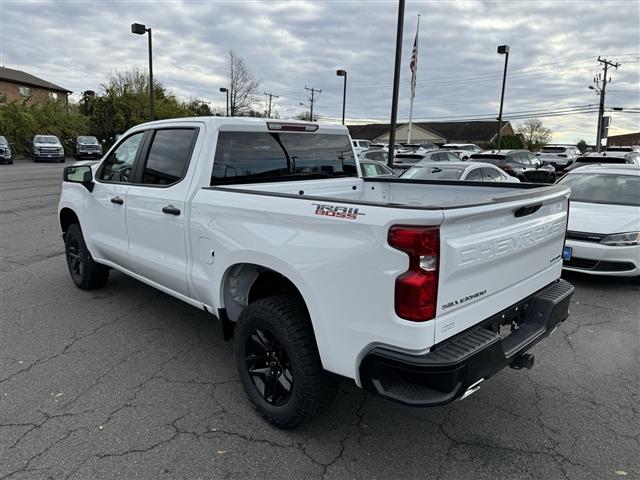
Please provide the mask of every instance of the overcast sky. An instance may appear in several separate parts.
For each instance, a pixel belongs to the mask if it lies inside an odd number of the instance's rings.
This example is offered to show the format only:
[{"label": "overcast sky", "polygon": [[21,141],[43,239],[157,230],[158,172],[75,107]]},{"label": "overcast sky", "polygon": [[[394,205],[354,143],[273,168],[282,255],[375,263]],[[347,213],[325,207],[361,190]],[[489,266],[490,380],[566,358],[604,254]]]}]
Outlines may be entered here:
[{"label": "overcast sky", "polygon": [[[223,2],[41,1],[31,2],[0,0],[0,64],[25,71],[77,92],[99,89],[108,71],[147,64],[147,39],[130,33],[130,24],[137,21],[153,28],[154,76],[182,99],[194,97],[222,107],[225,98],[218,88],[225,86],[226,52],[231,49],[244,58],[254,75],[261,80],[260,92],[277,93],[276,110],[285,118],[305,109],[298,104],[308,102],[304,86],[322,89],[314,110],[322,117],[341,117],[342,79],[334,74],[337,68],[348,70],[347,119],[389,122],[398,2],[317,1],[284,3],[252,1]],[[488,2],[438,1],[406,2],[399,118],[408,119],[410,87],[409,62],[416,29],[416,15],[421,14],[417,87],[413,119],[435,120],[497,117],[504,59],[495,52],[498,44],[510,44],[509,73],[505,101],[505,115],[555,109],[567,112],[577,106],[596,105],[600,99],[588,88],[599,68],[598,55],[621,62],[606,93],[607,107],[640,107],[640,2],[629,0],[620,2],[584,1],[530,1]],[[595,141],[596,113],[541,118],[554,132],[553,142]],[[640,130],[640,114],[614,112],[610,135]]]}]

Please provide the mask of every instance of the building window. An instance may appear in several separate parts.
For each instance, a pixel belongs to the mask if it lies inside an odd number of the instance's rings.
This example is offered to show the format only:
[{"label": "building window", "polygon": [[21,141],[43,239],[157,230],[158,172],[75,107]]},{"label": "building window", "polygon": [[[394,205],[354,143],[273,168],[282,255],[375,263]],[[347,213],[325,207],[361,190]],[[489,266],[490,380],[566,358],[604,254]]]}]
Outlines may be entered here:
[{"label": "building window", "polygon": [[6,104],[7,102],[7,98],[5,94],[4,93],[0,93],[0,105]]},{"label": "building window", "polygon": [[53,100],[58,100],[58,94],[59,93],[50,91],[49,94],[49,98]]},{"label": "building window", "polygon": [[21,97],[27,98],[31,97],[32,92],[30,87],[22,86],[21,87],[20,85],[19,90]]}]

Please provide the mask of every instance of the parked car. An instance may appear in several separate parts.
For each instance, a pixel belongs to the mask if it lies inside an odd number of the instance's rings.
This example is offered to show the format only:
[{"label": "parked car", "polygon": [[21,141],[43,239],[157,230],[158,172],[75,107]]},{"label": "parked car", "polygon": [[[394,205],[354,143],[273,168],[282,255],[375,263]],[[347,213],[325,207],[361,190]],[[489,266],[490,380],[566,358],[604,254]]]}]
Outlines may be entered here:
[{"label": "parked car", "polygon": [[640,165],[640,152],[612,151],[607,151],[603,152],[593,152],[585,154],[577,158],[575,162],[570,166],[564,169],[562,173],[565,174],[577,168],[588,165],[601,164],[621,164]]},{"label": "parked car", "polygon": [[409,179],[434,180],[486,181],[491,182],[504,182],[519,183],[518,179],[507,174],[499,168],[489,163],[471,162],[473,163],[459,161],[457,162],[421,162],[412,167],[401,175],[400,178]]},{"label": "parked car", "polygon": [[102,155],[102,146],[95,136],[77,136],[75,143],[75,157],[77,160],[84,159],[99,159]]},{"label": "parked car", "polygon": [[35,135],[32,141],[32,160],[35,162],[46,160],[51,161],[64,162],[65,158],[64,149],[59,139],[53,135]]},{"label": "parked car", "polygon": [[415,152],[399,153],[395,155],[394,162],[394,167],[397,167],[403,171],[420,162],[458,162],[461,160],[454,153],[439,149],[434,150],[421,152]]},{"label": "parked car", "polygon": [[386,165],[378,161],[364,160],[361,159],[359,162],[361,171],[361,175],[363,178],[374,177],[381,177],[388,176],[386,177],[396,176],[396,172],[395,172],[390,168]]},{"label": "parked car", "polygon": [[13,164],[13,160],[11,147],[6,137],[0,135],[0,162],[7,164]]},{"label": "parked car", "polygon": [[371,148],[372,143],[370,140],[354,139],[353,141],[352,139],[352,144],[357,155],[358,155],[362,152]]},{"label": "parked car", "polygon": [[469,143],[446,143],[441,148],[455,151],[461,160],[468,160],[470,155],[473,153],[481,152],[482,150],[478,145]]},{"label": "parked car", "polygon": [[541,160],[528,150],[494,150],[471,154],[469,161],[476,161],[489,163],[497,166],[509,175],[517,178],[522,182],[547,183],[554,183],[556,179],[556,172],[554,167]]},{"label": "parked car", "polygon": [[346,126],[249,118],[198,117],[149,122],[130,129],[96,164],[65,167],[58,213],[69,274],[77,287],[88,290],[106,286],[111,268],[123,272],[218,318],[227,339],[233,338],[236,368],[249,400],[266,419],[281,428],[293,428],[312,418],[330,402],[336,389],[334,374],[383,397],[412,406],[438,406],[466,397],[505,367],[532,368],[533,356],[526,352],[555,329],[568,316],[573,287],[560,278],[570,191],[564,186],[414,183],[394,178],[361,178]]},{"label": "parked car", "polygon": [[563,170],[572,165],[581,154],[580,150],[575,145],[545,145],[537,155],[541,160],[547,162],[556,168],[556,170]]},{"label": "parked car", "polygon": [[571,188],[571,210],[564,253],[563,269],[598,275],[610,275],[640,278],[640,167],[633,165],[592,165],[573,169],[557,183]]}]

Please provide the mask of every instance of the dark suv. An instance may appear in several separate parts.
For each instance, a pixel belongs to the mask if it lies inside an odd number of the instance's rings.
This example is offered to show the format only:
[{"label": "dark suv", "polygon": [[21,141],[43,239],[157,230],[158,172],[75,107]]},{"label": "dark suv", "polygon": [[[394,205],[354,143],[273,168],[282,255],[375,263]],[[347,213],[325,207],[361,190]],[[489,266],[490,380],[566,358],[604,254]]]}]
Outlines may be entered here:
[{"label": "dark suv", "polygon": [[97,159],[101,158],[103,153],[102,146],[95,136],[77,136],[75,144],[75,158],[79,160],[84,158]]},{"label": "dark suv", "polygon": [[541,160],[528,150],[495,150],[475,153],[470,156],[469,161],[476,161],[489,163],[497,166],[510,175],[517,178],[522,182],[549,183],[554,183],[556,179],[556,172],[555,168],[546,162]]},{"label": "dark suv", "polygon": [[10,164],[14,163],[13,162],[12,154],[10,144],[4,136],[0,135],[0,162]]}]

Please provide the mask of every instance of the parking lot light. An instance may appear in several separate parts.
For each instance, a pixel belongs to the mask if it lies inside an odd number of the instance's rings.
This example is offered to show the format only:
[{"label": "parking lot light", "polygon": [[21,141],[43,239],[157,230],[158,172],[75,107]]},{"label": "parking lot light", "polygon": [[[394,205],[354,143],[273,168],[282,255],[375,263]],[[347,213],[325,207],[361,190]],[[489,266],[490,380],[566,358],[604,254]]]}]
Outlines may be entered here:
[{"label": "parking lot light", "polygon": [[154,94],[153,81],[153,75],[152,52],[152,32],[151,28],[146,28],[145,24],[133,23],[131,26],[131,32],[134,34],[143,35],[148,32],[149,68],[149,85],[150,107],[150,118],[152,122],[155,118]]},{"label": "parking lot light", "polygon": [[503,78],[501,96],[500,107],[498,119],[498,126],[497,147],[499,151],[501,148],[501,141],[502,119],[504,98],[507,70],[508,61],[509,53],[509,45],[502,45],[497,48],[497,53],[501,55],[505,55],[505,60]]},{"label": "parking lot light", "polygon": [[336,71],[336,75],[339,76],[344,77],[343,88],[343,96],[342,117],[342,123],[344,126],[345,122],[345,118],[346,96],[347,74],[346,70],[340,69]]},{"label": "parking lot light", "polygon": [[220,90],[221,93],[226,93],[226,115],[228,118],[229,114],[229,92],[227,88],[223,87],[221,87]]}]

